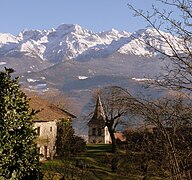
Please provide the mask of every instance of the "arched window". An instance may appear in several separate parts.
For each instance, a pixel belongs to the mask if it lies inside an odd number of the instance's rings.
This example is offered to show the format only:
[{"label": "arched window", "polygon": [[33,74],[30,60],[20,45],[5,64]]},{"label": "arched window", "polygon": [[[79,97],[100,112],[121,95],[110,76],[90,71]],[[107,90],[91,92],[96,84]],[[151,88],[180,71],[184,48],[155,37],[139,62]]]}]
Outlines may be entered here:
[{"label": "arched window", "polygon": [[92,135],[96,135],[96,128],[92,128]]},{"label": "arched window", "polygon": [[98,128],[98,136],[101,136],[102,134],[102,132],[101,128]]}]

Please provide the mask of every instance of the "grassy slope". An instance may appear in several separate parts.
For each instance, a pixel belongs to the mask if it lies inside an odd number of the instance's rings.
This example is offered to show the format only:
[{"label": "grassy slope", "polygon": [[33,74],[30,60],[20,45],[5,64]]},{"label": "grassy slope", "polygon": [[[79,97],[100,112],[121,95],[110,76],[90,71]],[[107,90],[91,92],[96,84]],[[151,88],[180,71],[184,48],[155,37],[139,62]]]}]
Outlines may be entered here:
[{"label": "grassy slope", "polygon": [[[53,179],[57,180],[64,176],[66,180],[70,179],[79,180],[77,179],[88,180],[139,180],[143,178],[142,173],[139,169],[137,164],[134,161],[130,163],[124,163],[128,161],[127,160],[124,154],[122,152],[118,157],[118,167],[115,173],[111,169],[111,162],[114,156],[110,151],[111,149],[111,145],[98,145],[94,144],[96,145],[87,145],[87,151],[84,153],[75,157],[69,159],[57,160],[53,160],[45,162],[42,167],[46,173],[46,175],[44,179]],[[147,179],[154,180],[159,178],[152,177]]]}]

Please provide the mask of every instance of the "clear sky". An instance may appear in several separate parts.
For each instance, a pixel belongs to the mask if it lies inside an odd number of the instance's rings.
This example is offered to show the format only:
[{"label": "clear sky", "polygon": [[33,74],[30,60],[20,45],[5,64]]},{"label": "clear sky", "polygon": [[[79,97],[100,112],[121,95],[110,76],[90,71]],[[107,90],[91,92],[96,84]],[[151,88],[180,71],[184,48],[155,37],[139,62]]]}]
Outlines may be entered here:
[{"label": "clear sky", "polygon": [[102,31],[109,30],[113,28],[119,30],[125,30],[131,32],[146,27],[146,24],[142,18],[136,17],[138,18],[133,17],[133,12],[128,8],[127,3],[130,3],[136,7],[146,10],[150,9],[152,4],[156,0],[0,0],[0,33],[10,33],[16,35],[24,29],[34,29],[47,30],[51,28],[57,28],[61,24],[65,23],[74,24],[78,24],[83,27],[90,30],[97,32]]}]

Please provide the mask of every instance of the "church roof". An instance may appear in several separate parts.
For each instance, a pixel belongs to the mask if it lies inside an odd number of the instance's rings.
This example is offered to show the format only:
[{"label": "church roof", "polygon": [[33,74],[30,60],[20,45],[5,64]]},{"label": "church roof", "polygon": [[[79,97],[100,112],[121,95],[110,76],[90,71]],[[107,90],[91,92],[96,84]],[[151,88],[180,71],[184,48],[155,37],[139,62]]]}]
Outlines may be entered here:
[{"label": "church roof", "polygon": [[96,124],[103,125],[105,124],[105,115],[103,107],[100,96],[98,96],[95,109],[93,116],[89,122],[88,121],[88,125],[92,124]]}]

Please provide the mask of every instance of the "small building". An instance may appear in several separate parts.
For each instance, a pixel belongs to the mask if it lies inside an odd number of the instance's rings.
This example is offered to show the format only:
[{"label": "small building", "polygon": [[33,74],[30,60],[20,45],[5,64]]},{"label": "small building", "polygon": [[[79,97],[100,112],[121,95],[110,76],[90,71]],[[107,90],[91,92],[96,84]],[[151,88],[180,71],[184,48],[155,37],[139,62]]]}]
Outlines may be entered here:
[{"label": "small building", "polygon": [[126,138],[122,132],[115,132],[114,135],[115,135],[115,139],[120,142],[125,142],[126,140]]},{"label": "small building", "polygon": [[108,129],[105,125],[105,115],[103,107],[101,101],[100,96],[98,96],[96,103],[96,105],[95,110],[93,116],[89,122],[88,123],[88,143],[91,144],[109,144],[111,140],[110,135]]},{"label": "small building", "polygon": [[55,156],[56,152],[55,141],[56,143],[57,129],[57,122],[61,119],[66,119],[71,120],[76,117],[75,116],[62,109],[61,109],[47,101],[36,96],[31,98],[30,104],[30,108],[35,110],[39,110],[39,112],[35,115],[34,124],[34,128],[36,129],[38,137],[37,137],[36,141],[39,153],[39,154],[43,155],[41,159],[41,160],[45,160],[49,158],[51,159]]}]

